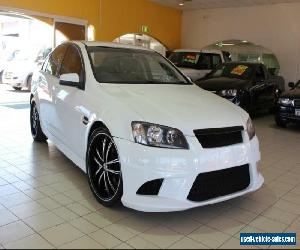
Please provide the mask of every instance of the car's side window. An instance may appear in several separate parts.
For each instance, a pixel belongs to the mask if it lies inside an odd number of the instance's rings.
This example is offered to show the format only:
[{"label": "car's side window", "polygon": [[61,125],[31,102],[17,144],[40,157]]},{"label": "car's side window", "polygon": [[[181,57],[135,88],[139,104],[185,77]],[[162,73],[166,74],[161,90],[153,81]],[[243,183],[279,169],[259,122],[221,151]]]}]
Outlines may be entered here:
[{"label": "car's side window", "polygon": [[67,51],[61,67],[60,74],[60,75],[74,73],[78,74],[80,81],[83,81],[84,79],[84,68],[81,55],[79,50],[78,48],[74,46],[70,46]]},{"label": "car's side window", "polygon": [[208,70],[212,69],[211,61],[211,57],[210,54],[204,53],[200,56],[200,59],[198,63],[198,66],[199,70]]},{"label": "car's side window", "polygon": [[59,71],[63,60],[68,47],[69,46],[65,44],[56,48],[50,56],[48,60],[47,67],[46,65],[45,72],[46,72],[56,77],[60,76],[59,75]]},{"label": "car's side window", "polygon": [[265,73],[263,69],[264,68],[260,66],[258,67],[257,67],[255,75],[255,79],[257,84],[263,83],[263,82],[266,78]]},{"label": "car's side window", "polygon": [[222,59],[220,54],[212,54],[212,64],[213,68],[215,68],[222,63]]}]

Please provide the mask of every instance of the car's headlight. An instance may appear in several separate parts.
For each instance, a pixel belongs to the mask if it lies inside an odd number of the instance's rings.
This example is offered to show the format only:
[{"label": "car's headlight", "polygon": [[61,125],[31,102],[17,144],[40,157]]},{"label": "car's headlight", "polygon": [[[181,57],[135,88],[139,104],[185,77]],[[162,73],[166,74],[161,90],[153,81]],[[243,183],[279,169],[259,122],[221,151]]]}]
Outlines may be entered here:
[{"label": "car's headlight", "polygon": [[144,145],[156,147],[176,149],[189,149],[189,146],[185,137],[182,132],[177,129],[150,123],[142,122],[132,122],[132,127],[133,135],[135,142]]},{"label": "car's headlight", "polygon": [[251,119],[250,117],[247,122],[247,132],[250,140],[252,140],[255,136],[256,135],[255,128]]},{"label": "car's headlight", "polygon": [[220,95],[222,96],[226,96],[227,98],[227,96],[232,97],[237,96],[237,92],[239,92],[235,89],[231,89],[229,90],[224,90],[220,91]]},{"label": "car's headlight", "polygon": [[288,98],[279,98],[279,102],[278,100],[279,104],[280,104],[284,105],[289,106],[293,105],[293,100],[292,100]]}]

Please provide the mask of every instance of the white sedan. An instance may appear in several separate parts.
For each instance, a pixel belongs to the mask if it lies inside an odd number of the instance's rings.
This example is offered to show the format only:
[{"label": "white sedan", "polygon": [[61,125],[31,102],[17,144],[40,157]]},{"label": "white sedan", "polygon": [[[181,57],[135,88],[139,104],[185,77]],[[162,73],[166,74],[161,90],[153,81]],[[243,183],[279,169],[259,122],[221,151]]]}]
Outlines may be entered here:
[{"label": "white sedan", "polygon": [[137,210],[149,212],[166,212],[183,210],[224,201],[255,191],[261,187],[264,180],[257,168],[257,163],[260,159],[259,142],[248,114],[231,103],[194,85],[174,66],[169,61],[159,54],[147,49],[111,43],[83,42],[69,42],[59,46],[50,55],[39,72],[34,73],[32,85],[31,104],[31,128],[34,141],[44,141],[48,138],[69,158],[87,174],[91,189],[97,200],[105,206],[112,206],[120,202],[126,206]]}]

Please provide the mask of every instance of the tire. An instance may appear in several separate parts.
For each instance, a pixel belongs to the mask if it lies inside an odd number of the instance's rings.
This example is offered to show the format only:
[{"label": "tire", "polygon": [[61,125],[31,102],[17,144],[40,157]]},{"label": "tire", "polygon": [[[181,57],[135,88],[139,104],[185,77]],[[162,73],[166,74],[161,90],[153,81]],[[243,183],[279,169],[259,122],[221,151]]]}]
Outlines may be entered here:
[{"label": "tire", "polygon": [[275,119],[275,121],[278,127],[285,128],[287,127],[288,122],[284,120],[283,120],[278,116],[276,116]]},{"label": "tire", "polygon": [[30,110],[30,119],[31,133],[34,140],[34,141],[39,142],[45,142],[47,139],[46,135],[43,132],[40,125],[40,121],[38,111],[35,102],[32,102]]},{"label": "tire", "polygon": [[13,87],[14,90],[18,91],[22,90],[22,87]]},{"label": "tire", "polygon": [[117,149],[116,145],[112,137],[107,129],[103,128],[97,128],[92,134],[89,140],[87,151],[87,155],[86,159],[88,181],[92,192],[98,202],[107,207],[111,207],[120,204],[123,193],[123,183],[121,170],[121,166]]},{"label": "tire", "polygon": [[27,79],[27,88],[30,93],[31,91],[31,87],[32,79],[32,75],[29,75]]},{"label": "tire", "polygon": [[273,106],[269,108],[269,113],[271,114],[275,114],[276,110],[276,108],[277,104],[282,92],[280,91],[282,90],[277,89],[274,94],[274,101]]}]

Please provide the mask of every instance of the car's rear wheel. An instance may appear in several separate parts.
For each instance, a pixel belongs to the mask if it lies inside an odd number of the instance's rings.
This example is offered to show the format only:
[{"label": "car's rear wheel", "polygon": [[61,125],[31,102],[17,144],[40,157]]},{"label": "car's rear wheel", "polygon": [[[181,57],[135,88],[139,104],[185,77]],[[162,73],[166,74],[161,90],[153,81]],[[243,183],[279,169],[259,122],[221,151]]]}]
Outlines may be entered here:
[{"label": "car's rear wheel", "polygon": [[30,112],[30,119],[32,138],[33,136],[34,141],[41,142],[43,142],[47,140],[47,138],[45,134],[43,132],[41,128],[39,116],[38,110],[35,102],[32,102]]},{"label": "car's rear wheel", "polygon": [[118,151],[115,143],[113,139],[108,130],[103,128],[99,128],[94,131],[91,136],[89,140],[87,152],[87,173],[90,187],[94,195],[99,202],[103,205],[109,207],[113,206],[120,203],[123,193],[123,183],[122,179],[121,166]]}]

